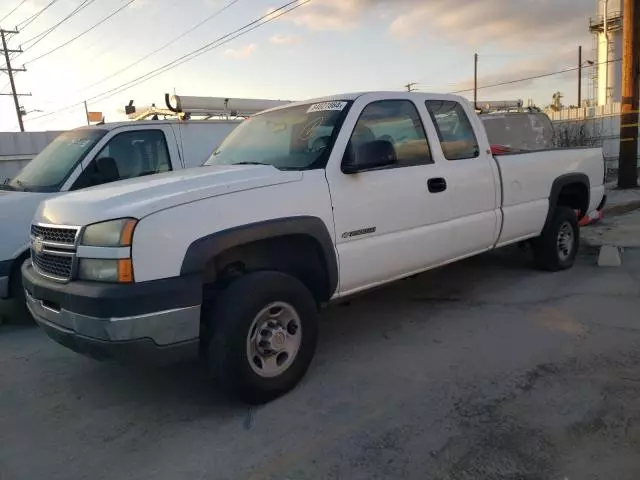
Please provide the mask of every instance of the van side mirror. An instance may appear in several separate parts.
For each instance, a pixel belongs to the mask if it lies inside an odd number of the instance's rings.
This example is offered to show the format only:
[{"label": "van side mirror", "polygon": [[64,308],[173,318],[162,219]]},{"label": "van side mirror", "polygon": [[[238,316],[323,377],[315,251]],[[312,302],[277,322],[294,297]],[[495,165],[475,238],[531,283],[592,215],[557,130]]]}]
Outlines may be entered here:
[{"label": "van side mirror", "polygon": [[386,140],[376,140],[363,143],[356,147],[350,142],[345,153],[342,164],[342,171],[346,174],[352,174],[367,170],[393,165],[397,162],[397,156],[393,144]]}]

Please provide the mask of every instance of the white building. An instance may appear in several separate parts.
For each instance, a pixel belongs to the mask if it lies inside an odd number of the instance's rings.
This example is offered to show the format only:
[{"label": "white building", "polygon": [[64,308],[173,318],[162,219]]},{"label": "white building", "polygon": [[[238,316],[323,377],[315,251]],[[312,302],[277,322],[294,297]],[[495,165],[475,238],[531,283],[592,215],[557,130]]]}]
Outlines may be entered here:
[{"label": "white building", "polygon": [[597,0],[596,16],[591,18],[589,28],[593,35],[593,41],[595,64],[593,76],[594,98],[599,106],[620,102],[621,98],[622,68],[622,53],[623,49],[622,32],[623,0]]}]

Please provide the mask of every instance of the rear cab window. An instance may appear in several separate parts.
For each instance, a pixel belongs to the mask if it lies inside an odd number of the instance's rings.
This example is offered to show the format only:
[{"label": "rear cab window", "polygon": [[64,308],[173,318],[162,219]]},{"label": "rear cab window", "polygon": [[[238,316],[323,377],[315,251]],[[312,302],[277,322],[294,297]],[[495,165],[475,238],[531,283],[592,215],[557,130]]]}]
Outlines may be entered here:
[{"label": "rear cab window", "polygon": [[472,124],[463,108],[461,104],[455,101],[447,100],[427,100],[425,104],[435,126],[444,156],[448,160],[455,160],[470,159],[478,157],[480,152],[479,145]]}]

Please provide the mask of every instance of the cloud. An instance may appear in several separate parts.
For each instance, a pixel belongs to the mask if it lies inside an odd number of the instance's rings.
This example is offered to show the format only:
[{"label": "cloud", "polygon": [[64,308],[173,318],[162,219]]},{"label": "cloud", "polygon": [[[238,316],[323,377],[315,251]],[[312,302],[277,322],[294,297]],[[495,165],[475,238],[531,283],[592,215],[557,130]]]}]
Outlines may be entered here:
[{"label": "cloud", "polygon": [[300,38],[293,35],[287,35],[275,34],[269,38],[269,42],[279,45],[289,45],[299,43]]},{"label": "cloud", "polygon": [[243,47],[235,49],[231,48],[225,50],[224,53],[225,56],[236,59],[243,59],[247,58],[252,55],[258,45],[254,44],[249,44]]},{"label": "cloud", "polygon": [[484,44],[498,41],[502,47],[512,48],[535,42],[549,43],[572,39],[581,39],[588,35],[587,17],[594,9],[594,4],[581,0],[479,0],[472,2],[465,0],[431,0],[427,2],[417,2],[417,0],[400,0],[412,10],[398,15],[390,26],[390,33],[396,37],[408,37],[430,29],[435,33],[454,41],[470,44]]},{"label": "cloud", "polygon": [[595,10],[594,2],[583,0],[314,0],[288,15],[290,21],[312,30],[348,30],[361,24],[363,19],[372,14],[376,19],[389,19],[388,30],[395,38],[404,38],[427,32],[455,43],[487,44],[493,42],[500,42],[502,46],[514,47],[535,42],[553,42],[567,39],[588,38],[587,19]]},{"label": "cloud", "polygon": [[290,13],[290,20],[299,26],[303,26],[312,30],[345,30],[356,26],[366,11],[366,7],[370,4],[379,2],[382,0],[314,0],[314,1],[303,5],[294,12]]}]

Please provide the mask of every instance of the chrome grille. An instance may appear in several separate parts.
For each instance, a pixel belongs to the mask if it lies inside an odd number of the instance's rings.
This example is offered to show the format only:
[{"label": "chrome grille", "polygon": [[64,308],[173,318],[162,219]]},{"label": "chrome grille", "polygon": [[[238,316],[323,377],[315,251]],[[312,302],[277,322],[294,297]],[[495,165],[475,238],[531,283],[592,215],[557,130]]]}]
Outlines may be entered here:
[{"label": "chrome grille", "polygon": [[34,268],[41,274],[56,280],[63,281],[67,281],[72,279],[74,272],[76,253],[76,240],[80,227],[34,224],[31,227],[31,257]]},{"label": "chrome grille", "polygon": [[73,256],[63,256],[45,252],[37,254],[32,250],[32,261],[37,270],[43,273],[43,274],[52,276],[58,279],[66,280],[71,278],[73,265]]},{"label": "chrome grille", "polygon": [[56,243],[74,245],[75,243],[78,228],[74,227],[55,227],[36,225],[31,225],[31,235],[34,237],[40,237],[43,241]]}]

